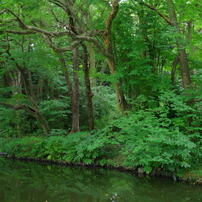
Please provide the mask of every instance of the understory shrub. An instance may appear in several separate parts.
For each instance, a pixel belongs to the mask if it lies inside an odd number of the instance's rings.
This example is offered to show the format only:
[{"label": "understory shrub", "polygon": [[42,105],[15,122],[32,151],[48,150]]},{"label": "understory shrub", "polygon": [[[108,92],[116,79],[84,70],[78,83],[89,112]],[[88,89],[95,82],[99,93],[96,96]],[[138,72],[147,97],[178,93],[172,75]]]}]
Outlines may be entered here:
[{"label": "understory shrub", "polygon": [[69,107],[68,100],[65,96],[63,99],[59,99],[45,100],[40,103],[40,109],[47,121],[47,122],[51,128],[52,129],[62,129],[64,130],[72,126],[67,124],[71,122],[68,117],[69,117],[70,112]]},{"label": "understory shrub", "polygon": [[[41,137],[27,137],[10,139],[6,138],[0,138],[0,151],[7,154],[11,156],[22,157],[40,158],[44,158],[50,160],[57,160],[69,162],[79,162],[77,163],[83,162],[87,164],[90,163],[96,163],[96,161],[108,155],[105,150],[105,145],[106,147],[108,136],[103,136],[98,132],[93,134],[86,132],[79,132],[72,135],[64,136],[51,136],[47,138]],[[103,159],[100,163],[104,164],[107,162]]]},{"label": "understory shrub", "polygon": [[126,156],[125,160],[122,165],[134,168],[138,166],[143,166],[146,172],[150,173],[153,168],[159,168],[172,171],[178,170],[179,168],[183,167],[185,168],[190,166],[191,154],[196,148],[196,144],[190,140],[188,136],[179,131],[179,127],[174,127],[170,126],[170,121],[167,117],[159,119],[156,117],[152,111],[141,111],[141,110],[128,117],[123,117],[119,120],[113,121],[112,128],[116,126],[116,130],[119,130],[118,136],[116,138],[120,140],[120,136],[124,137],[125,145],[120,152]]},{"label": "understory shrub", "polygon": [[[148,174],[153,169],[157,169],[175,172],[182,168],[189,168],[193,163],[193,159],[200,162],[201,158],[202,145],[201,147],[202,138],[198,132],[192,133],[188,130],[185,130],[186,126],[184,122],[180,124],[167,116],[169,111],[167,107],[163,108],[161,104],[160,106],[149,110],[141,110],[132,113],[127,116],[123,116],[111,121],[109,125],[101,130],[89,132],[78,132],[71,135],[62,135],[65,131],[53,131],[49,137],[27,137],[10,139],[12,138],[0,138],[0,151],[11,155],[36,158],[43,158],[51,160],[58,160],[67,162],[86,163],[84,164],[94,163],[103,165],[108,164],[117,165],[114,160],[119,160],[118,165],[122,165],[129,168],[135,168],[141,165]],[[195,141],[197,135],[197,142],[193,141],[193,138]],[[158,111],[158,117],[156,114]]]}]

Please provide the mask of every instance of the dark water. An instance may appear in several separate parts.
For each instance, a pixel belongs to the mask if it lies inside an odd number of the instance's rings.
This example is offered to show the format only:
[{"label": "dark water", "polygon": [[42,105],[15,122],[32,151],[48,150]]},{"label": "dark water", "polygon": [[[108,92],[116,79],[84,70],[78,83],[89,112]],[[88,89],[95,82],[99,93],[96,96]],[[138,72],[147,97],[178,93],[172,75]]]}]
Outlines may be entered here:
[{"label": "dark water", "polygon": [[29,162],[16,161],[0,157],[0,202],[29,202],[33,201],[40,202],[181,202],[186,201],[193,202],[202,201],[202,186],[196,186],[185,183],[177,183],[165,178],[157,178],[153,179],[145,178],[139,178],[134,174],[115,171],[111,171],[102,169],[92,169],[73,167],[73,168],[54,165],[40,164]]}]

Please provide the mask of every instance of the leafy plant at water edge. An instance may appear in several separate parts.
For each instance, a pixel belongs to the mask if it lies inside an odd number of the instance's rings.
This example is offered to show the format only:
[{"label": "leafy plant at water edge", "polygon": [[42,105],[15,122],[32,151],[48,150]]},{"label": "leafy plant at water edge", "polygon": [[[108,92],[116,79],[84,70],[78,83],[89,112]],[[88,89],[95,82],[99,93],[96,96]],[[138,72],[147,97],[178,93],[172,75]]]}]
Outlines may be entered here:
[{"label": "leafy plant at water edge", "polygon": [[173,171],[177,170],[182,167],[189,167],[192,156],[192,152],[196,149],[196,144],[191,141],[186,135],[179,131],[179,127],[170,127],[170,120],[166,117],[159,119],[156,117],[152,111],[140,111],[135,113],[128,117],[124,117],[119,120],[114,121],[112,125],[118,129],[119,129],[119,133],[115,139],[120,140],[119,136],[125,136],[125,145],[121,151],[121,154],[124,154],[126,158],[123,165],[134,168],[138,166],[143,166],[146,172],[150,172],[154,168],[161,168],[167,170]]}]

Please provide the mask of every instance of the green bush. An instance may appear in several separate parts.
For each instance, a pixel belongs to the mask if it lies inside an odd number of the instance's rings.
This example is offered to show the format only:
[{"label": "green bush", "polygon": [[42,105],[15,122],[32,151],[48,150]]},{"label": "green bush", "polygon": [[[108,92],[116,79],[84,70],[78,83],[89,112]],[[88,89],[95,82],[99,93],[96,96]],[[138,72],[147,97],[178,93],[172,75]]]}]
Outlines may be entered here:
[{"label": "green bush", "polygon": [[71,121],[68,117],[70,117],[70,107],[68,103],[66,98],[62,98],[64,99],[54,99],[41,101],[40,106],[41,111],[46,119],[48,123],[52,129],[64,129],[68,130],[67,129],[72,126],[67,124],[72,122]]},{"label": "green bush", "polygon": [[128,117],[122,117],[121,120],[117,120],[113,122],[113,126],[119,130],[119,135],[116,137],[119,141],[120,135],[125,137],[124,139],[125,145],[120,153],[124,154],[126,157],[123,165],[134,168],[138,166],[143,166],[146,172],[150,172],[154,168],[161,168],[172,171],[176,170],[182,167],[189,167],[192,153],[196,147],[196,144],[190,141],[189,137],[184,134],[180,132],[178,127],[170,127],[170,122],[168,118],[164,118],[158,119],[152,111],[138,111],[138,112]]},{"label": "green bush", "polygon": [[[161,97],[159,106],[154,107],[146,110],[138,110],[137,112],[129,113],[127,117],[123,116],[111,121],[106,127],[100,130],[90,132],[78,132],[71,135],[65,135],[65,130],[52,130],[49,137],[30,137],[9,139],[5,143],[4,138],[0,139],[0,152],[4,152],[10,155],[31,157],[36,158],[43,158],[53,160],[58,160],[68,162],[87,163],[85,164],[93,163],[118,165],[122,165],[132,169],[140,166],[144,167],[145,171],[148,173],[155,169],[161,169],[167,171],[178,171],[182,168],[187,168],[193,165],[193,160],[198,163],[201,159],[202,143],[200,132],[194,131],[190,132],[186,120],[190,107],[184,106],[183,101],[178,98],[173,97],[172,104],[176,117],[170,117],[170,107],[166,104],[168,99],[165,95],[165,98]],[[177,115],[184,113],[182,117]]]},{"label": "green bush", "polygon": [[15,111],[12,109],[8,109],[2,106],[0,106],[0,123],[1,121],[0,128],[0,135],[1,137],[5,137],[14,136],[17,132],[16,124],[17,122]]},{"label": "green bush", "polygon": [[[69,162],[76,162],[78,163],[83,162],[87,164],[94,163],[98,160],[103,158],[107,154],[104,149],[104,147],[107,142],[108,136],[100,136],[100,133],[98,132],[93,135],[87,132],[81,133],[83,132],[79,132],[72,135],[64,136],[51,136],[47,138],[41,137],[27,137],[10,139],[6,138],[0,138],[0,152],[2,152],[12,156],[20,157],[43,158],[50,160],[57,160]],[[103,163],[106,162],[102,161]]]}]

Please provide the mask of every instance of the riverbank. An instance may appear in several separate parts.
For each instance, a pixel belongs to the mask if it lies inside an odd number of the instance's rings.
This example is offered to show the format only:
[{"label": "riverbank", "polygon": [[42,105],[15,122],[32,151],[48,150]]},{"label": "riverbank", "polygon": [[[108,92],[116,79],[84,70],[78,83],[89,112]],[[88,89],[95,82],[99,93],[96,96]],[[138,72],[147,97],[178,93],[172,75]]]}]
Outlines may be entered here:
[{"label": "riverbank", "polygon": [[81,134],[71,136],[71,138],[58,136],[44,137],[34,137],[12,138],[0,138],[0,155],[11,158],[15,158],[20,160],[44,162],[55,164],[76,166],[95,167],[103,167],[109,169],[113,169],[130,172],[135,172],[144,175],[161,176],[173,178],[175,180],[181,180],[186,181],[197,184],[202,184],[202,165],[200,164],[201,160],[197,165],[190,162],[190,167],[177,167],[173,170],[170,169],[163,164],[157,164],[152,166],[152,163],[149,167],[143,166],[141,163],[135,162],[132,158],[130,163],[129,159],[130,155],[123,149],[125,145],[123,144],[114,144],[116,143],[110,136],[105,139],[98,139],[98,137],[92,136],[87,137]]},{"label": "riverbank", "polygon": [[197,184],[202,185],[202,169],[198,168],[199,169],[181,170],[179,175],[179,173],[173,173],[165,170],[163,171],[156,169],[154,169],[151,173],[147,173],[145,172],[143,167],[135,168],[134,169],[125,167],[123,166],[103,165],[97,164],[86,164],[83,162],[76,162],[78,163],[72,162],[68,162],[57,160],[44,159],[40,158],[21,157],[17,157],[13,155],[11,156],[7,154],[3,153],[0,153],[0,156],[2,156],[6,158],[10,158],[15,159],[22,161],[35,162],[44,162],[44,163],[60,165],[65,166],[71,166],[76,167],[74,166],[84,167],[88,167],[92,168],[92,167],[109,169],[110,170],[117,170],[123,172],[131,172],[136,173],[141,177],[149,176],[153,176],[166,177],[171,178],[176,181],[182,181],[189,182],[193,184]]}]

